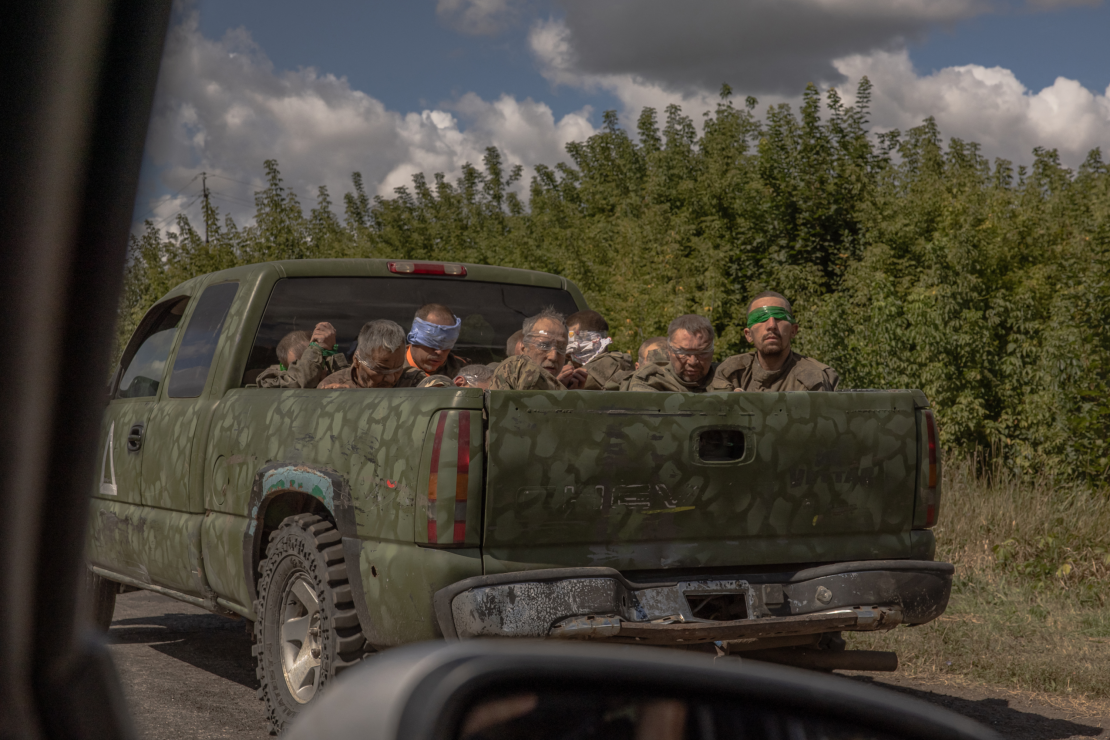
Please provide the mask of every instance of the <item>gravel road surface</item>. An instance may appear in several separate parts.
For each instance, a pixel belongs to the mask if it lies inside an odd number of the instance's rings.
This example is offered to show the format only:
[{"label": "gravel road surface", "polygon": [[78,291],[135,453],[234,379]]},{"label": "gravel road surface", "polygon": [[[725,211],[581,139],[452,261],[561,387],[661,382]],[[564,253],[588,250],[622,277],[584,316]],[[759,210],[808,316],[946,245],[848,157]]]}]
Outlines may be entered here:
[{"label": "gravel road surface", "polygon": [[[247,622],[217,616],[179,601],[141,590],[119,596],[108,640],[140,737],[155,740],[206,738],[270,738],[260,702],[256,697],[256,682]],[[1100,718],[1045,706],[1019,694],[983,687],[956,687],[921,683],[892,674],[855,675],[855,678],[906,693],[966,715],[996,729],[1003,737],[1024,740],[1065,740],[1071,738],[1110,738],[1110,715]]]}]

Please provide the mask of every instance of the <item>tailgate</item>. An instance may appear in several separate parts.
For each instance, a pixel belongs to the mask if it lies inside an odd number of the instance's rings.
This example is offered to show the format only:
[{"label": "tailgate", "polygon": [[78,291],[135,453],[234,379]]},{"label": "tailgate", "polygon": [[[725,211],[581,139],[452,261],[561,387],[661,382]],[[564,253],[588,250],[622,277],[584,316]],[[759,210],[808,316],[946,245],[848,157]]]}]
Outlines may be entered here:
[{"label": "tailgate", "polygon": [[759,393],[706,394],[494,391],[488,394],[489,432],[483,547],[487,573],[550,566],[607,566],[623,570],[772,565],[909,557],[918,452],[913,392]]}]

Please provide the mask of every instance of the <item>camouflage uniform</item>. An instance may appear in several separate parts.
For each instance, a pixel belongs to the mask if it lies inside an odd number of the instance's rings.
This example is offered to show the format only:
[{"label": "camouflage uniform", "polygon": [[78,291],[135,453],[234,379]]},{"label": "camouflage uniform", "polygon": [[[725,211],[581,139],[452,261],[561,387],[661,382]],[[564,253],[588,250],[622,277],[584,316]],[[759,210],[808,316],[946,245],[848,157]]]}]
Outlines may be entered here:
[{"label": "camouflage uniform", "polygon": [[550,373],[523,354],[510,357],[501,363],[495,371],[489,387],[490,390],[544,390],[548,391],[567,390],[565,386]]},{"label": "camouflage uniform", "polygon": [[[632,379],[637,371],[636,368],[628,371],[620,373],[613,378],[607,386],[605,390],[611,390],[626,391],[630,390]],[[651,349],[646,353],[642,366],[645,367],[652,364],[663,365],[669,365],[670,361],[668,355],[667,350],[661,347],[656,347]]]},{"label": "camouflage uniform", "polygon": [[260,373],[255,381],[260,388],[314,388],[326,377],[346,367],[348,363],[344,355],[338,352],[324,357],[318,345],[310,344],[298,360],[286,370],[282,370],[281,365],[274,365]]},{"label": "camouflage uniform", "polygon": [[625,353],[616,351],[611,351],[602,353],[584,365],[588,375],[582,390],[616,390],[620,382],[635,369],[631,356]]},{"label": "camouflage uniform", "polygon": [[830,367],[811,358],[792,352],[782,367],[776,371],[767,371],[757,362],[755,350],[746,354],[731,356],[720,363],[715,378],[710,387],[709,391],[729,391],[733,390],[754,391],[834,391],[839,383],[838,374]]},{"label": "camouflage uniform", "polygon": [[709,386],[714,380],[718,367],[718,363],[711,364],[708,372],[701,380],[692,383],[683,379],[676,374],[671,363],[651,363],[642,366],[629,378],[627,390],[640,392],[649,391],[684,392],[703,393],[709,390]]},{"label": "camouflage uniform", "polygon": [[[357,384],[353,376],[352,367],[349,366],[325,378],[320,382],[318,387],[325,388],[330,385],[339,388],[360,388],[364,387]],[[428,375],[417,368],[406,367],[392,388],[410,388],[417,387]]]},{"label": "camouflage uniform", "polygon": [[[443,364],[434,373],[454,378],[462,368],[472,363],[467,359],[450,352]],[[420,370],[420,368],[415,368],[415,365],[409,361],[409,357],[411,350],[411,344],[405,354],[405,363],[406,367],[413,368]]]}]

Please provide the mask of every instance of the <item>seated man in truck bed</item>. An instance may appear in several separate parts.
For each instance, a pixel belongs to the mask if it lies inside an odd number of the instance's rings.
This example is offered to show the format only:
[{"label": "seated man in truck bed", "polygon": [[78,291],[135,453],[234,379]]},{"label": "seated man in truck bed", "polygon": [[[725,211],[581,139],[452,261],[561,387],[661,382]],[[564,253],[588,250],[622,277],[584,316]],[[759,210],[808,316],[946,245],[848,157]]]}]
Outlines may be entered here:
[{"label": "seated man in truck bed", "polygon": [[259,374],[255,382],[261,388],[315,388],[325,377],[346,367],[347,363],[345,356],[337,350],[335,328],[328,322],[319,322],[311,335],[305,330],[290,332],[279,343],[275,350],[280,362]]},{"label": "seated man in truck bed", "polygon": [[452,379],[470,361],[454,354],[452,350],[459,338],[462,322],[452,311],[442,304],[430,303],[419,308],[414,317],[412,327],[407,337],[408,345],[405,355],[405,366],[418,369],[430,375],[439,374]]},{"label": "seated man in truck bed", "polygon": [[486,365],[469,365],[462,368],[453,380],[455,386],[465,388],[478,388],[484,390],[488,390],[494,373],[494,369]]},{"label": "seated man in truck bed", "polygon": [[415,387],[428,376],[423,371],[406,366],[404,360],[406,347],[404,330],[391,320],[374,320],[365,324],[360,331],[357,348],[349,366],[325,378],[319,385],[320,389],[367,388],[408,388]]},{"label": "seated man in truck bed", "polygon": [[580,389],[588,376],[586,370],[566,363],[568,333],[562,314],[549,307],[523,322],[521,348],[521,353],[508,358],[497,367],[490,385],[490,390],[557,390]]},{"label": "seated man in truck bed", "polygon": [[587,372],[587,377],[582,390],[617,390],[622,379],[633,370],[633,360],[628,354],[611,349],[611,339],[608,335],[609,326],[606,320],[597,311],[583,310],[573,314],[566,319],[569,339],[568,346],[568,358],[575,367],[583,367]]},{"label": "seated man in truck bed", "polygon": [[755,351],[726,358],[719,366],[709,391],[836,391],[840,378],[831,367],[792,351],[790,343],[799,330],[789,301],[779,293],[768,291],[755,297],[749,305],[745,336],[755,347]]},{"label": "seated man in truck bed", "polygon": [[642,342],[638,350],[637,359],[632,370],[619,373],[607,387],[606,390],[628,391],[633,377],[640,368],[653,363],[664,365],[669,364],[669,358],[667,352],[667,336],[658,336],[649,338]]},{"label": "seated man in truck bed", "polygon": [[712,325],[703,315],[687,314],[674,319],[668,327],[667,349],[668,363],[643,363],[628,382],[628,391],[706,392],[714,379],[717,366],[713,361],[713,346],[715,335]]}]

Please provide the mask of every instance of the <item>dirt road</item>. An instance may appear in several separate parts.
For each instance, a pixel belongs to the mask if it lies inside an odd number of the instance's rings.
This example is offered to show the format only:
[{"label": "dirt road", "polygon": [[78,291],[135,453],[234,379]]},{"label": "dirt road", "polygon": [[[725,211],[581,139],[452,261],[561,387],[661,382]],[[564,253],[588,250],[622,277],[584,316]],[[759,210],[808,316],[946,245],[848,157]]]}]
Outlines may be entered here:
[{"label": "dirt road", "polygon": [[[140,737],[155,740],[206,738],[269,738],[261,703],[256,697],[257,686],[246,623],[213,615],[178,601],[144,591],[120,595],[108,639]],[[933,685],[903,678],[895,674],[873,674],[854,678],[901,691],[968,716],[996,729],[1003,737],[1024,740],[1065,740],[1069,738],[1110,738],[1110,718],[1052,708],[1020,694],[983,687],[960,687]]]}]

